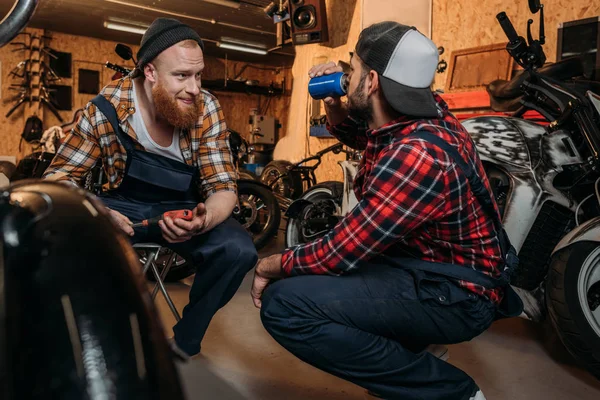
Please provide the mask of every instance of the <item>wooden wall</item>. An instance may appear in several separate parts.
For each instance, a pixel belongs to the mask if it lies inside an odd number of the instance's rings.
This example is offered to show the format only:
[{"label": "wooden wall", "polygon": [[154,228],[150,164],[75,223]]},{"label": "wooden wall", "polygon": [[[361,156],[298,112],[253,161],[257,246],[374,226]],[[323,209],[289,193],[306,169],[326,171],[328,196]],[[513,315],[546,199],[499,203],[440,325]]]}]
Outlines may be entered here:
[{"label": "wooden wall", "polygon": [[[352,0],[327,0],[327,7],[330,41],[326,45],[318,44],[296,46],[296,56],[292,71],[293,77],[293,86],[289,117],[289,123],[286,136],[279,142],[275,150],[274,158],[288,160],[296,162],[309,155],[313,155],[318,151],[335,143],[336,139],[308,137],[308,117],[310,110],[310,97],[308,93],[308,71],[314,64],[332,61],[338,63],[338,59],[349,63],[350,53],[353,49],[360,33],[362,1]],[[324,158],[323,163],[316,171],[318,181],[337,180],[342,180],[342,173],[337,161],[343,159],[342,155],[335,156],[330,153]]]},{"label": "wooden wall", "polygon": [[[527,0],[433,0],[433,27],[432,38],[436,45],[445,47],[445,53],[440,57],[449,61],[451,52],[457,50],[473,47],[506,42],[506,37],[495,17],[498,12],[505,11],[520,35],[526,37],[527,20],[531,17],[535,21],[532,27],[535,39],[538,37],[539,23],[539,14],[532,15],[529,10]],[[600,1],[578,0],[543,0],[545,17],[546,41],[544,48],[548,62],[556,62],[557,31],[559,23],[592,17],[600,16]],[[436,75],[434,88],[443,89],[446,82],[446,73]]]},{"label": "wooden wall", "polygon": [[[95,95],[78,93],[79,68],[100,71],[100,89],[108,83],[115,72],[103,66],[106,61],[122,65],[127,64],[113,51],[116,43],[87,37],[69,35],[53,32],[45,32],[54,38],[47,43],[57,51],[72,53],[72,78],[62,78],[58,84],[72,86],[73,111],[60,111],[61,117],[67,122],[71,120],[73,114],[77,109],[85,106]],[[30,114],[28,107],[20,107],[9,119],[4,116],[14,103],[10,100],[16,92],[9,91],[9,85],[20,81],[9,78],[8,74],[19,62],[28,56],[25,52],[12,52],[13,46],[7,45],[0,48],[1,78],[2,86],[0,104],[0,155],[16,156],[18,160],[31,152],[31,147],[24,142],[20,153],[19,148],[20,135],[26,119]],[[245,136],[249,133],[248,117],[251,108],[265,108],[268,99],[263,96],[217,91],[216,94],[223,108],[228,125]],[[247,68],[239,78],[258,80],[260,85],[268,85],[272,82],[279,85],[285,76],[288,89],[288,95],[272,98],[266,113],[279,118],[283,126],[287,125],[291,83],[291,69],[282,69],[278,71],[251,68]],[[205,58],[206,67],[203,79],[223,79],[226,72],[231,80],[237,74],[245,63],[228,61],[207,56]],[[50,111],[42,107],[39,116],[43,119],[45,129],[61,123]],[[44,34],[42,30],[27,28],[30,33]],[[138,46],[132,46],[134,53],[138,51]],[[261,64],[256,67],[265,68]],[[13,41],[19,41],[19,36]],[[281,136],[286,131],[282,130]]]}]

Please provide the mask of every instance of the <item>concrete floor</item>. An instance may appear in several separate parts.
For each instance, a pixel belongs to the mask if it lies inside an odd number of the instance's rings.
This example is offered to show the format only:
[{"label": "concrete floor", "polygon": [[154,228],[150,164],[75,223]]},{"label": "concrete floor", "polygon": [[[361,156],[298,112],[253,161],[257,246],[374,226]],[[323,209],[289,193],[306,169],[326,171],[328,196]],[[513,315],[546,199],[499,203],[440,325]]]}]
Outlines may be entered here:
[{"label": "concrete floor", "polygon": [[[361,388],[316,369],[297,359],[276,343],[261,326],[258,309],[254,308],[249,293],[252,276],[250,272],[232,301],[215,315],[202,344],[202,354],[179,368],[188,399],[207,399],[304,400],[309,399],[360,400],[369,398]],[[497,322],[486,332],[470,342],[450,346],[450,362],[471,375],[481,388],[488,400],[528,400],[543,399],[600,400],[600,382],[576,365],[546,323],[538,324],[516,318]],[[167,286],[178,309],[182,309],[187,302],[189,279]],[[167,335],[172,336],[171,328],[175,321],[160,294],[156,301]],[[261,252],[261,257],[271,254],[283,248],[280,231],[278,240]]]}]

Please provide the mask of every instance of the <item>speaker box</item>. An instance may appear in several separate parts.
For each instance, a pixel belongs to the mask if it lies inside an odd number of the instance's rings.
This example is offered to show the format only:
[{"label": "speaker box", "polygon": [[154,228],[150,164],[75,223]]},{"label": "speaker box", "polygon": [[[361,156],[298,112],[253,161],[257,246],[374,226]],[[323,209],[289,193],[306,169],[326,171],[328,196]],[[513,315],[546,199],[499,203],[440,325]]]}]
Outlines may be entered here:
[{"label": "speaker box", "polygon": [[293,45],[299,45],[324,42],[329,41],[325,0],[289,0],[292,38]]}]

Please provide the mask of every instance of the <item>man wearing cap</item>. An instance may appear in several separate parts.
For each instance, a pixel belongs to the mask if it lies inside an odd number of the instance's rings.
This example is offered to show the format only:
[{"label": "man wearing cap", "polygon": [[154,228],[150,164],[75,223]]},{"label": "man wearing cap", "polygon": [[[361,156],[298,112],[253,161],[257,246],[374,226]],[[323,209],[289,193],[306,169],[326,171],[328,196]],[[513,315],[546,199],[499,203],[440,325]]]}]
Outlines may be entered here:
[{"label": "man wearing cap", "polygon": [[[204,65],[202,40],[192,28],[174,19],[158,18],[150,26],[142,38],[135,72],[106,86],[86,107],[76,126],[68,136],[45,174],[45,178],[79,184],[96,162],[100,159],[108,182],[101,198],[109,209],[111,220],[134,242],[158,242],[167,246],[195,266],[196,274],[182,318],[173,328],[175,343],[189,355],[198,354],[204,334],[213,315],[232,298],[245,275],[256,263],[257,254],[250,237],[236,221],[230,217],[237,201],[236,172],[228,139],[228,133],[221,107],[215,97],[201,89],[201,76]],[[132,221],[138,222],[177,209],[193,210],[193,220],[166,218],[155,226],[132,229]]]},{"label": "man wearing cap", "polygon": [[[487,329],[494,319],[507,284],[500,279],[504,258],[499,213],[479,157],[467,132],[449,111],[444,101],[430,90],[438,62],[436,45],[415,29],[393,22],[381,22],[362,31],[351,59],[347,104],[337,98],[324,98],[330,132],[346,144],[365,151],[353,187],[359,203],[325,237],[260,260],[256,268],[252,296],[267,331],[283,346],[305,362],[363,387],[385,399],[421,400],[425,399],[480,400],[484,398],[476,383],[462,371],[425,350],[431,344],[452,344],[472,339]],[[310,77],[342,71],[333,62],[313,67],[309,72]]]}]

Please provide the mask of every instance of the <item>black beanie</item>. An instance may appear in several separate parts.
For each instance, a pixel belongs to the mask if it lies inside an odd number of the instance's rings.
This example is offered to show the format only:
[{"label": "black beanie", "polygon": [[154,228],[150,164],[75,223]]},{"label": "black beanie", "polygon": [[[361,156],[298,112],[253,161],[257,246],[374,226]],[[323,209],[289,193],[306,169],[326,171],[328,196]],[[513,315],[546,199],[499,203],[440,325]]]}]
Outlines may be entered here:
[{"label": "black beanie", "polygon": [[200,37],[196,31],[189,26],[175,19],[169,18],[157,18],[149,27],[143,35],[137,55],[138,63],[137,67],[142,70],[144,66],[150,62],[163,51],[181,41],[189,39],[196,41],[204,52],[204,45]]}]

